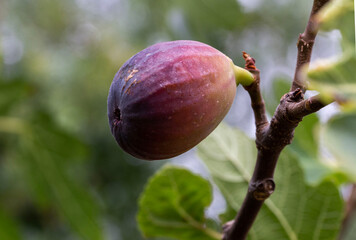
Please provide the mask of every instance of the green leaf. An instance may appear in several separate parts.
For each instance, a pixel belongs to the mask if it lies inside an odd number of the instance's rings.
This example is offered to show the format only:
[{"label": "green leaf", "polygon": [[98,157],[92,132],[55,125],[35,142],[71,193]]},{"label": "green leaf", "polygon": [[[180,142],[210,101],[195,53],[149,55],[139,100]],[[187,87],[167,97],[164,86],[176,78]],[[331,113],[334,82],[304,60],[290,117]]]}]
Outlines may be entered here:
[{"label": "green leaf", "polygon": [[141,197],[139,204],[138,220],[139,226],[143,234],[147,237],[156,237],[163,236],[170,237],[181,240],[204,240],[221,239],[221,235],[213,230],[206,227],[207,221],[204,216],[204,209],[209,206],[212,200],[212,189],[210,183],[201,177],[193,174],[189,171],[184,169],[172,166],[165,166],[152,177],[148,183]]},{"label": "green leaf", "polygon": [[[293,240],[302,239],[313,239],[334,240],[338,232],[340,223],[341,222],[343,203],[339,195],[338,189],[330,182],[324,182],[318,186],[312,188],[305,184],[303,174],[294,156],[283,152],[280,157],[275,176],[276,186],[276,191],[265,203],[260,212],[249,234],[249,239],[253,240],[264,239],[289,239]],[[213,179],[225,197],[230,210],[226,214],[230,217],[239,210],[245,196],[251,176],[256,156],[255,146],[254,142],[250,140],[240,131],[221,125],[202,143],[198,146],[198,153],[208,168],[213,177]]]},{"label": "green leaf", "polygon": [[294,138],[292,144],[286,149],[294,152],[298,157],[299,162],[305,174],[306,179],[308,183],[313,184],[317,184],[325,178],[335,174],[333,170],[329,167],[320,161],[319,152],[319,139],[315,137],[320,134],[316,131],[319,126],[319,120],[316,114],[305,116],[303,120],[295,130]]},{"label": "green leaf", "polygon": [[333,29],[339,29],[341,32],[343,37],[343,41],[346,48],[351,47],[349,48],[354,48],[355,40],[355,32],[354,9],[354,0],[333,0],[328,4],[317,14],[317,19],[321,24],[322,31],[323,30],[329,31]]},{"label": "green leaf", "polygon": [[292,147],[296,149],[302,154],[302,153],[310,155],[313,157],[317,157],[318,153],[318,143],[316,138],[315,137],[316,133],[315,131],[315,127],[319,125],[319,120],[317,116],[318,115],[313,114],[307,116],[303,118],[303,120],[296,129],[293,141]]},{"label": "green leaf", "polygon": [[241,132],[237,130],[233,130],[229,127],[223,124],[220,124],[217,129],[210,134],[202,143],[198,145],[198,154],[208,168],[210,173],[212,176],[214,181],[227,199],[227,202],[231,204],[233,208],[238,209],[240,206],[245,196],[245,192],[253,170],[257,153],[254,143]]},{"label": "green leaf", "polygon": [[335,99],[339,101],[343,105],[345,109],[356,109],[356,77],[355,73],[356,59],[356,55],[347,54],[342,57],[342,58],[336,61],[326,60],[322,60],[318,61],[311,66],[308,73],[308,77],[310,82],[309,89],[316,90],[320,91],[327,102],[328,101]]},{"label": "green leaf", "polygon": [[354,9],[354,0],[334,0],[324,7],[317,16],[317,21],[319,21],[324,30],[339,29],[343,35],[343,39],[342,41],[344,53],[338,60],[333,59],[321,60],[314,62],[308,72],[307,77],[310,82],[309,88],[321,92],[327,103],[335,99],[345,107],[345,109],[356,109],[356,81],[355,68],[356,64],[355,43],[355,32]]},{"label": "green leaf", "polygon": [[324,141],[325,145],[330,152],[333,156],[335,158],[332,165],[335,169],[339,169],[344,172],[348,173],[349,176],[354,180],[356,180],[356,158],[355,160],[356,152],[356,114],[342,114],[344,115],[339,115],[329,120],[327,124],[322,128],[321,133],[321,137]]},{"label": "green leaf", "polygon": [[22,239],[19,232],[18,228],[15,222],[0,208],[0,239],[9,240],[18,240]]},{"label": "green leaf", "polygon": [[289,91],[291,84],[291,80],[288,80],[287,77],[279,77],[273,80],[273,92],[272,97],[269,98],[269,100],[266,105],[268,111],[272,116],[280,102],[281,97]]}]

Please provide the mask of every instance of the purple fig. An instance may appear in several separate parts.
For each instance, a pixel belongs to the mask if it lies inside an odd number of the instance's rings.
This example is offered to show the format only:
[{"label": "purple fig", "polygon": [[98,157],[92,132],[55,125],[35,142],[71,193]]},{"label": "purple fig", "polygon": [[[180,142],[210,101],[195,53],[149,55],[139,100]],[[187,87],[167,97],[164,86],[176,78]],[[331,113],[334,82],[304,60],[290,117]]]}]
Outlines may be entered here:
[{"label": "purple fig", "polygon": [[230,58],[212,47],[199,42],[182,40],[176,41],[159,43],[149,47],[138,53],[128,60],[120,69],[115,76],[110,88],[108,99],[108,114],[111,131],[119,145],[128,153],[140,159],[151,160],[164,159],[176,156],[187,151],[195,146],[210,134],[222,120],[229,110],[236,93],[236,82],[242,78],[245,85],[253,81],[252,75],[245,70],[235,66]]}]

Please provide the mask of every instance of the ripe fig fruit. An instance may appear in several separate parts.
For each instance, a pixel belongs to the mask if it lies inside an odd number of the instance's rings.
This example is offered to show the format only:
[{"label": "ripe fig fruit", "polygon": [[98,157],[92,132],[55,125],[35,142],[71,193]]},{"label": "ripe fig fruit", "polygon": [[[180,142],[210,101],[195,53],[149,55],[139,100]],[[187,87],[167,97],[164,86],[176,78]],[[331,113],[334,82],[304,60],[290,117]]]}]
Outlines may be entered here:
[{"label": "ripe fig fruit", "polygon": [[159,43],[149,47],[138,53],[128,60],[120,69],[115,76],[111,85],[108,98],[108,114],[111,131],[119,145],[128,153],[140,159],[151,160],[165,159],[176,156],[189,150],[210,134],[222,120],[229,110],[236,93],[236,81],[241,81],[246,85],[252,83],[253,79],[252,75],[247,71],[234,65],[231,59],[219,51],[208,45],[194,41],[181,40],[177,41]]}]

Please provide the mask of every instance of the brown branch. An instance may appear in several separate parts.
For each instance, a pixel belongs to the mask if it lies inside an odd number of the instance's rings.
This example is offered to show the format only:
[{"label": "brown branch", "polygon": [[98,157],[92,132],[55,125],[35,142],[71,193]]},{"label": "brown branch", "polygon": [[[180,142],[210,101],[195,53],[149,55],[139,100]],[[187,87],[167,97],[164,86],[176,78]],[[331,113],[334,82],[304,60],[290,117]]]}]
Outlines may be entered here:
[{"label": "brown branch", "polygon": [[273,178],[276,165],[280,154],[284,147],[291,143],[294,135],[294,131],[304,116],[315,112],[325,106],[317,95],[304,101],[304,96],[303,91],[299,88],[286,94],[282,97],[279,105],[270,123],[268,123],[265,111],[265,106],[260,89],[260,71],[254,66],[255,62],[248,54],[244,53],[246,64],[245,69],[249,70],[255,77],[255,82],[251,85],[245,88],[249,93],[255,117],[256,131],[256,144],[258,151],[256,163],[253,175],[250,181],[248,190],[244,201],[234,221],[231,221],[224,225],[223,240],[245,240],[253,223],[265,200],[274,192],[275,186]]},{"label": "brown branch", "polygon": [[260,89],[260,71],[256,68],[254,59],[244,52],[242,53],[246,63],[245,69],[249,70],[254,76],[255,82],[249,86],[244,88],[249,92],[252,107],[254,112],[256,128],[256,146],[258,150],[257,158],[254,172],[250,181],[247,193],[243,203],[235,219],[224,225],[223,230],[223,240],[245,240],[252,225],[265,200],[274,192],[275,184],[273,179],[275,169],[280,153],[287,145],[291,143],[294,136],[295,129],[302,120],[304,116],[316,112],[328,104],[323,103],[318,95],[305,100],[304,93],[306,90],[306,84],[301,80],[300,73],[303,65],[308,64],[310,61],[314,41],[318,31],[318,27],[315,18],[315,14],[330,0],[314,0],[314,2],[308,23],[304,32],[299,36],[298,45],[298,54],[295,75],[290,92],[285,94],[281,99],[279,104],[269,124],[265,112],[265,106]]},{"label": "brown branch", "polygon": [[312,10],[306,27],[304,32],[301,35],[300,33],[297,45],[298,49],[298,53],[294,79],[292,84],[291,91],[293,91],[299,88],[301,89],[303,93],[305,92],[307,87],[306,84],[301,77],[301,72],[302,68],[305,64],[309,64],[315,39],[318,32],[318,24],[315,19],[316,14],[325,4],[329,2],[329,0],[314,0]]},{"label": "brown branch", "polygon": [[327,103],[321,100],[320,95],[315,95],[317,96],[314,96],[294,104],[293,104],[288,108],[289,114],[292,118],[301,118],[307,115],[318,111],[327,105],[332,102],[327,102]]},{"label": "brown branch", "polygon": [[255,60],[251,57],[245,52],[243,52],[243,56],[246,62],[245,69],[249,70],[254,76],[255,80],[254,83],[253,83],[249,86],[244,87],[248,92],[250,96],[251,100],[251,106],[254,112],[255,121],[256,129],[256,135],[262,134],[264,129],[268,128],[268,122],[265,109],[265,103],[262,96],[260,89],[260,71],[256,68],[255,64]]},{"label": "brown branch", "polygon": [[347,233],[347,231],[350,226],[349,226],[351,221],[352,221],[355,214],[356,208],[356,186],[355,182],[352,186],[351,192],[349,198],[347,199],[345,211],[345,215],[342,223],[341,228],[339,235],[339,240],[344,239],[344,238]]},{"label": "brown branch", "polygon": [[[223,239],[244,239],[253,223],[264,201],[262,200],[272,193],[274,189],[274,184],[273,180],[263,181],[259,182],[251,180],[251,184],[249,188],[248,193],[240,210],[236,218],[240,221],[231,221],[224,225],[224,234]],[[246,63],[245,69],[249,70],[254,76],[255,80],[250,86],[244,87],[249,93],[251,100],[251,105],[254,112],[257,138],[260,138],[265,132],[269,125],[266,114],[265,105],[260,89],[260,71],[255,66],[255,60],[245,52],[242,53]]]}]

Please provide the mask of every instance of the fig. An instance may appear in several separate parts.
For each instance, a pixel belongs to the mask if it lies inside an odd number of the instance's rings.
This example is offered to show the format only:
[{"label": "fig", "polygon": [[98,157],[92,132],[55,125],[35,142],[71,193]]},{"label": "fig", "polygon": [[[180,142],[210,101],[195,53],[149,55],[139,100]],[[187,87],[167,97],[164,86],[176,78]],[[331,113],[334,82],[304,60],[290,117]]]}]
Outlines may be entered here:
[{"label": "fig", "polygon": [[112,82],[108,97],[108,115],[111,131],[117,142],[122,149],[133,156],[141,159],[150,160],[166,159],[182,154],[195,146],[210,134],[219,124],[230,109],[236,93],[237,81],[242,81],[246,86],[253,81],[252,75],[247,71],[234,65],[231,59],[211,46],[196,41],[180,40],[178,41],[164,42],[153,45],[143,50],[132,57],[119,69]]}]

